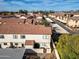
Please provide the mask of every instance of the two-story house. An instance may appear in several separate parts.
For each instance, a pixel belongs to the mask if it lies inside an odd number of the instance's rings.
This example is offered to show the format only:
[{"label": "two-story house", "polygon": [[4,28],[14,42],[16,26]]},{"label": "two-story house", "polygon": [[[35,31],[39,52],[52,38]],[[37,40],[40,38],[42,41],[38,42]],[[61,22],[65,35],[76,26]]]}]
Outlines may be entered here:
[{"label": "two-story house", "polygon": [[51,35],[52,34],[51,27],[46,27],[41,25],[37,25],[25,24],[4,24],[0,25],[0,47],[3,48],[16,47],[24,47],[28,49],[31,48],[29,49],[38,48],[38,49],[41,48],[50,49]]}]

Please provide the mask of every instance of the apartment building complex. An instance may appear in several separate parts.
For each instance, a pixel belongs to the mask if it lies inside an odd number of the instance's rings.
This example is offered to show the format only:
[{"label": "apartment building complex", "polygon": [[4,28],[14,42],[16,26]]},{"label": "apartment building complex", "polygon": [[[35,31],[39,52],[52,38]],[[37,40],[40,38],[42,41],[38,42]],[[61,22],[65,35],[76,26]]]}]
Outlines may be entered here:
[{"label": "apartment building complex", "polygon": [[[27,17],[23,18],[19,17],[21,18],[17,18],[13,17],[14,18],[1,18],[0,21],[0,48],[11,48],[9,47],[19,48],[23,47],[27,49],[36,49],[34,48],[39,49],[46,49],[47,51],[47,53],[51,53],[51,49],[50,45],[52,32],[51,29],[51,27],[46,27],[43,25],[37,25],[32,23],[32,20],[28,20]],[[41,16],[40,19],[42,19]],[[30,18],[33,19],[35,18]]]},{"label": "apartment building complex", "polygon": [[58,13],[54,13],[49,15],[51,17],[52,17],[61,22],[72,28],[79,28],[79,13],[67,13],[62,12]]}]

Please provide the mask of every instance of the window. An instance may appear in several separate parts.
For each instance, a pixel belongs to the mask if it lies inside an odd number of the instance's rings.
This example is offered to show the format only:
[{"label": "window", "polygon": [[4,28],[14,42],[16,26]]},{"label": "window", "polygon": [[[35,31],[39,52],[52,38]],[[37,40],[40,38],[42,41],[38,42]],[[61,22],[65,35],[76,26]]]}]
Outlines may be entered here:
[{"label": "window", "polygon": [[49,36],[45,35],[44,34],[43,39],[48,39],[48,37]]},{"label": "window", "polygon": [[0,38],[3,39],[4,39],[4,35],[0,35]]},{"label": "window", "polygon": [[15,43],[15,45],[18,45],[18,43]]},{"label": "window", "polygon": [[13,35],[13,38],[16,39],[19,37],[17,35]]},{"label": "window", "polygon": [[24,39],[26,38],[25,35],[21,35],[21,38]]},{"label": "window", "polygon": [[42,46],[46,46],[46,43],[42,43]]},{"label": "window", "polygon": [[7,45],[7,43],[4,43],[4,45]]}]

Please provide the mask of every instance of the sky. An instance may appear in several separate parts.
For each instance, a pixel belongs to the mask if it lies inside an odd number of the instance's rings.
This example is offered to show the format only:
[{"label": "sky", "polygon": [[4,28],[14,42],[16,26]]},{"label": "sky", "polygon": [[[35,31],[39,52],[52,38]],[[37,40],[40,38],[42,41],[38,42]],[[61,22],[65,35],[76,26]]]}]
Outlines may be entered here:
[{"label": "sky", "polygon": [[50,10],[59,11],[63,11],[67,10],[65,11],[69,10],[67,11],[72,10],[79,10],[79,0],[0,0],[0,11],[15,11],[22,10],[26,10],[30,11],[34,10],[38,11],[36,10],[44,10],[45,12],[45,10],[49,11]]}]

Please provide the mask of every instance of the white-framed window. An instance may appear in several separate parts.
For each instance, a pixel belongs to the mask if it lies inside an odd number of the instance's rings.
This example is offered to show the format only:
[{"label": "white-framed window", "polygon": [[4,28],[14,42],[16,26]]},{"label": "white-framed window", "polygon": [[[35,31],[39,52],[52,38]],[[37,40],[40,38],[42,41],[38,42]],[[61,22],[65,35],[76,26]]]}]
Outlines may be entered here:
[{"label": "white-framed window", "polygon": [[19,38],[17,37],[19,36],[14,34],[13,37],[15,39]]},{"label": "white-framed window", "polygon": [[49,38],[48,35],[43,35],[43,39],[48,39]]},{"label": "white-framed window", "polygon": [[27,37],[24,35],[19,36],[22,38],[20,39],[25,39]]},{"label": "white-framed window", "polygon": [[46,42],[45,44],[43,41],[42,46],[46,46]]},{"label": "white-framed window", "polygon": [[4,35],[0,35],[0,39],[4,39]]}]

